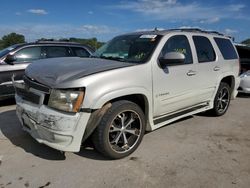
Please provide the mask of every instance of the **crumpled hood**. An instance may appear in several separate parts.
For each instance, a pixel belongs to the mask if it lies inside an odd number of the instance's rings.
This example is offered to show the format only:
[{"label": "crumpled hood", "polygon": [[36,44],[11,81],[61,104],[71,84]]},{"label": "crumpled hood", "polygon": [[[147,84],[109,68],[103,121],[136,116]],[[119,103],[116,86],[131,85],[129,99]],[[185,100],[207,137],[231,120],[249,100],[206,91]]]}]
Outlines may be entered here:
[{"label": "crumpled hood", "polygon": [[52,88],[61,83],[67,81],[72,81],[76,79],[80,78],[96,73],[110,70],[134,65],[134,64],[116,61],[96,58],[88,58],[70,57],[62,58],[52,58],[48,59],[38,60],[28,66],[25,71],[26,76]]}]

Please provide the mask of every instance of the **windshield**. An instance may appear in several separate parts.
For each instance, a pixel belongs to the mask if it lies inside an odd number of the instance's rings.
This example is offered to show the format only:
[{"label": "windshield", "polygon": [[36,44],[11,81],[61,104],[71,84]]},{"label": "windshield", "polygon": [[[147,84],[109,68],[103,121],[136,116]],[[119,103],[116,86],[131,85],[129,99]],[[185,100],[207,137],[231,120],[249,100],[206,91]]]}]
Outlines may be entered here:
[{"label": "windshield", "polygon": [[9,46],[9,47],[4,49],[0,51],[0,58],[4,56],[13,50],[20,46],[20,44],[16,44],[16,45]]},{"label": "windshield", "polygon": [[107,43],[96,51],[93,55],[93,57],[122,61],[126,62],[143,63],[147,61],[149,59],[153,52],[161,37],[160,35],[154,35],[148,34],[142,35],[137,34],[135,35],[126,35],[115,37],[114,39]]}]

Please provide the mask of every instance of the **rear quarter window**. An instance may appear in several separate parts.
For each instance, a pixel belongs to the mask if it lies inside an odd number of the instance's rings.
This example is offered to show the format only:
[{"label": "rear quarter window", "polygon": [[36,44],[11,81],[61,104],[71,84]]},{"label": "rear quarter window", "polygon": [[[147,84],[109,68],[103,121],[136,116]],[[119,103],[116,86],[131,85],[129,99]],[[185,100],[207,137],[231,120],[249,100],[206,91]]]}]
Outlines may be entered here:
[{"label": "rear quarter window", "polygon": [[86,50],[84,48],[76,47],[71,47],[71,48],[73,51],[75,56],[80,57],[89,57],[90,55],[90,53]]},{"label": "rear quarter window", "polygon": [[215,41],[222,55],[225,60],[238,59],[238,56],[232,43],[229,39],[221,38],[214,38]]}]

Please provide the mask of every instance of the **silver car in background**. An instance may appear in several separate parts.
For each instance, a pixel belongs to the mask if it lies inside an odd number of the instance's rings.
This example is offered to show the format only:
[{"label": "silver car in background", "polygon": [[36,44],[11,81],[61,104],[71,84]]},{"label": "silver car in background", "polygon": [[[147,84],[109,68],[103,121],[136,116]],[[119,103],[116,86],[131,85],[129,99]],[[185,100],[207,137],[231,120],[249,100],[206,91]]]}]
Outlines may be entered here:
[{"label": "silver car in background", "polygon": [[240,77],[241,79],[240,86],[238,90],[242,93],[246,93],[250,94],[250,46],[245,45],[241,44],[237,44],[234,46],[236,46],[238,53],[240,57],[241,71]]}]

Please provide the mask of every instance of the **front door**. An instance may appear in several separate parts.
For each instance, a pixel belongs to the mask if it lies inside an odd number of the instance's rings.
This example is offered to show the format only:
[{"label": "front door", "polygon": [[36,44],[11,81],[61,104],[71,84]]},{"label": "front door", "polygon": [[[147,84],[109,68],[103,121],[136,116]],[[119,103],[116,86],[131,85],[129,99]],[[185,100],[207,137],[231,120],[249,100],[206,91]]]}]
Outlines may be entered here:
[{"label": "front door", "polygon": [[154,106],[154,117],[159,117],[169,113],[181,110],[196,104],[199,100],[196,98],[198,97],[197,90],[198,83],[197,76],[197,71],[196,67],[193,62],[193,57],[188,37],[184,35],[174,35],[169,38],[166,42],[162,50],[159,58],[165,54],[169,52],[179,52],[185,54],[185,59],[184,63],[180,64],[173,64],[169,63],[166,68],[162,69],[156,61],[153,67],[153,84]]}]

